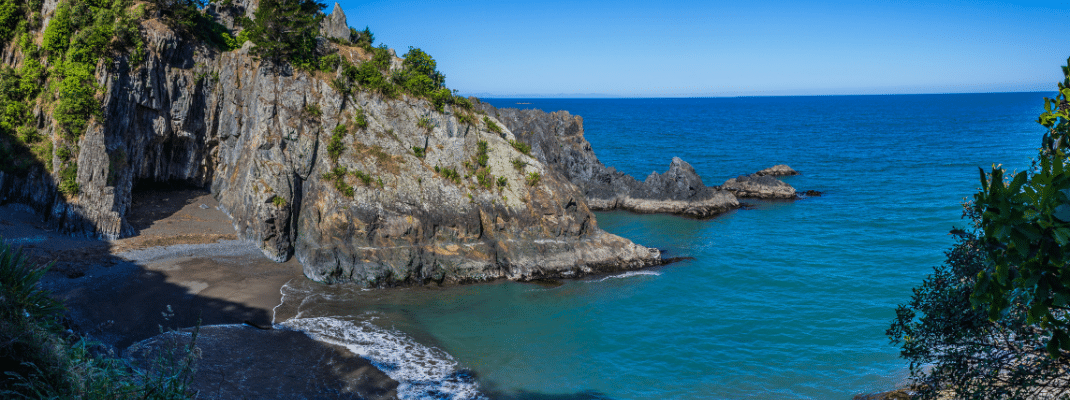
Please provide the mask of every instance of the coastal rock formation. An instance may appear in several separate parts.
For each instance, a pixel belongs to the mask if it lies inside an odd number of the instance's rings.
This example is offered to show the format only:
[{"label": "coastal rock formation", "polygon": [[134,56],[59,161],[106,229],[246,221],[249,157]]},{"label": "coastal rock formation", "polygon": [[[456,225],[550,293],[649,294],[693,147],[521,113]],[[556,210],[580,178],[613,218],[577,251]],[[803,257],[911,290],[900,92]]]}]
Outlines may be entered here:
[{"label": "coastal rock formation", "polygon": [[642,182],[611,167],[606,167],[596,157],[589,142],[584,138],[582,117],[570,115],[566,110],[549,113],[531,108],[523,110],[508,108],[498,109],[489,104],[480,102],[476,104],[477,108],[501,121],[522,142],[531,146],[531,155],[563,176],[580,188],[591,209],[596,210],[622,209],[645,213],[669,213],[701,218],[708,218],[741,207],[736,198],[729,192],[705,186],[690,164],[678,158],[673,159],[667,172],[661,174],[652,173]]},{"label": "coastal rock formation", "polygon": [[744,175],[730,179],[723,184],[720,188],[734,193],[737,197],[748,198],[771,199],[792,199],[797,198],[796,191],[793,187],[777,179],[770,175],[761,175],[757,173],[756,174]]},{"label": "coastal rock formation", "polygon": [[[434,282],[457,283],[505,278],[519,280],[566,277],[639,268],[660,263],[660,253],[599,229],[581,191],[564,176],[538,158],[521,154],[507,141],[516,137],[508,130],[493,130],[488,122],[508,126],[497,118],[479,119],[466,110],[446,104],[441,111],[427,99],[401,95],[394,99],[363,90],[344,96],[329,83],[338,73],[306,73],[260,61],[250,55],[251,41],[239,50],[222,52],[178,35],[158,20],[150,19],[140,25],[145,37],[145,59],[135,66],[122,54],[97,68],[96,77],[103,90],[103,118],[93,120],[76,138],[78,194],[68,197],[56,190],[62,160],[53,154],[51,172],[42,166],[24,174],[0,173],[0,201],[30,204],[64,232],[112,238],[134,234],[127,216],[135,183],[176,181],[209,188],[232,219],[239,238],[255,242],[267,257],[280,262],[296,255],[309,278],[325,282],[354,282],[368,286],[390,286]],[[63,136],[52,117],[38,104],[35,114],[40,134],[59,142]],[[372,55],[360,48],[328,43],[324,44],[355,65],[369,60]],[[4,49],[4,60],[21,60],[21,50],[13,44]],[[331,21],[324,26],[344,26],[344,21]],[[517,158],[527,164],[520,169],[512,164]]]}]

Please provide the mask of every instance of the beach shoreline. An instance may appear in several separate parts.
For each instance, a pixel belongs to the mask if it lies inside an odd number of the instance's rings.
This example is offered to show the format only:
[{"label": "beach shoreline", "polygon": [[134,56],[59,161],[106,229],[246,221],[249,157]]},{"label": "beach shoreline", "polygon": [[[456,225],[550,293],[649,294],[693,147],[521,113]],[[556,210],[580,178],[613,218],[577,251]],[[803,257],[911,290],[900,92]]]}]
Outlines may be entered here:
[{"label": "beach shoreline", "polygon": [[297,260],[279,263],[266,259],[254,244],[236,239],[232,223],[209,192],[197,189],[171,190],[147,190],[135,194],[130,210],[131,222],[138,233],[130,237],[111,241],[69,236],[55,231],[27,206],[15,204],[0,205],[0,237],[22,249],[29,262],[53,265],[40,284],[67,307],[67,325],[74,331],[99,344],[102,349],[126,357],[137,357],[138,350],[163,343],[162,338],[200,326],[198,341],[200,358],[191,388],[214,398],[240,398],[284,395],[294,398],[315,398],[327,393],[339,398],[396,399],[396,383],[368,361],[340,347],[319,342],[300,332],[287,329],[267,329],[275,325],[273,309],[281,302],[280,288],[293,279],[306,279]]}]

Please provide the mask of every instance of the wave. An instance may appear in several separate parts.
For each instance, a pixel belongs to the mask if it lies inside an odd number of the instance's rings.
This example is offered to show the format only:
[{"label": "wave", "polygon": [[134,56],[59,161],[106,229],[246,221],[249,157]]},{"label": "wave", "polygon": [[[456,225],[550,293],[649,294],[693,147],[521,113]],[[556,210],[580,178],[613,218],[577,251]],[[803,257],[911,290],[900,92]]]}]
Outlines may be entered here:
[{"label": "wave", "polygon": [[608,276],[598,280],[597,282],[602,282],[611,279],[616,279],[632,277],[637,276],[659,276],[662,274],[660,272],[652,271],[631,271],[620,274]]},{"label": "wave", "polygon": [[384,329],[367,321],[353,322],[327,317],[293,318],[279,324],[285,327],[301,331],[318,341],[343,346],[353,353],[371,361],[374,365],[400,384],[397,389],[399,399],[487,400],[478,390],[478,383],[470,372],[458,369],[458,363],[451,356],[440,349],[424,346],[401,332]]}]

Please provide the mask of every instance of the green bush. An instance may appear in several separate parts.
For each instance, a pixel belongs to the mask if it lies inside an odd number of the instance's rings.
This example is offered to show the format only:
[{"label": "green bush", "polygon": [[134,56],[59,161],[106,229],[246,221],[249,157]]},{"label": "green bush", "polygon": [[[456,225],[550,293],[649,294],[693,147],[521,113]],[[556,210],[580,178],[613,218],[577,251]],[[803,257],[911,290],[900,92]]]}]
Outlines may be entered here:
[{"label": "green bush", "polygon": [[89,64],[74,62],[65,63],[63,74],[63,79],[60,84],[57,95],[58,99],[53,113],[53,117],[69,136],[77,137],[85,132],[90,116],[102,116],[100,105],[95,96],[98,90],[92,68]]},{"label": "green bush", "polygon": [[515,140],[509,140],[510,145],[515,149],[520,152],[526,155],[530,156],[531,146],[525,143]]},{"label": "green bush", "polygon": [[324,16],[321,10],[326,6],[313,0],[261,0],[252,20],[243,19],[242,24],[247,32],[248,37],[256,46],[252,51],[253,55],[275,62],[289,62],[297,66],[313,66],[318,65],[316,54],[316,42],[319,35],[319,25]]},{"label": "green bush", "polygon": [[288,204],[285,198],[276,195],[271,198],[271,202],[274,206],[279,207],[284,207]]},{"label": "green bush", "polygon": [[486,167],[489,160],[488,149],[488,143],[485,141],[477,141],[477,152],[474,158],[475,163],[480,167]]},{"label": "green bush", "polygon": [[505,188],[508,184],[508,180],[503,176],[499,176],[497,179],[497,186],[500,188]]},{"label": "green bush", "polygon": [[537,186],[540,182],[541,178],[541,174],[538,172],[532,172],[527,175],[526,180],[527,185],[532,187]]},{"label": "green bush", "polygon": [[519,158],[516,158],[512,160],[512,164],[514,168],[518,171],[522,171],[527,165],[527,163]]},{"label": "green bush", "polygon": [[358,31],[353,28],[350,28],[350,42],[356,46],[361,47],[371,52],[374,40],[374,36],[367,26],[363,31]]},{"label": "green bush", "polygon": [[484,124],[486,125],[487,129],[495,133],[501,134],[502,132],[502,128],[497,125],[493,120],[489,119],[489,117],[485,116],[484,115],[483,120]]},{"label": "green bush", "polygon": [[345,126],[337,125],[333,132],[327,147],[328,156],[332,162],[337,162],[344,149],[343,139],[346,134]]},{"label": "green bush", "polygon": [[419,158],[424,158],[426,155],[426,149],[422,147],[418,146],[413,146],[412,149],[414,153],[415,156]]}]

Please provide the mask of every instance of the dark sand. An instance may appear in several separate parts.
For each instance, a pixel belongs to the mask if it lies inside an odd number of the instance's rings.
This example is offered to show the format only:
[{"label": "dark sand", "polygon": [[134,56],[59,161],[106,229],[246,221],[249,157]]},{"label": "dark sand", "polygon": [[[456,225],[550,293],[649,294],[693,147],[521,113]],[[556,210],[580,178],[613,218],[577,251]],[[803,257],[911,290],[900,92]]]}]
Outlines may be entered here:
[{"label": "dark sand", "polygon": [[[206,398],[396,398],[396,383],[364,359],[337,347],[317,342],[298,332],[241,327],[245,321],[267,328],[273,324],[273,308],[280,303],[280,288],[291,279],[305,279],[295,259],[282,264],[267,260],[253,244],[236,240],[231,220],[216,208],[217,202],[206,192],[198,190],[154,190],[135,193],[130,213],[132,224],[138,232],[134,237],[110,241],[71,237],[50,230],[37,214],[23,205],[0,206],[0,237],[22,247],[31,261],[56,263],[41,283],[68,307],[71,327],[110,347],[122,350],[133,344],[160,335],[161,331],[203,326],[197,343],[201,354],[193,386]],[[135,348],[162,343],[159,337]]]}]

